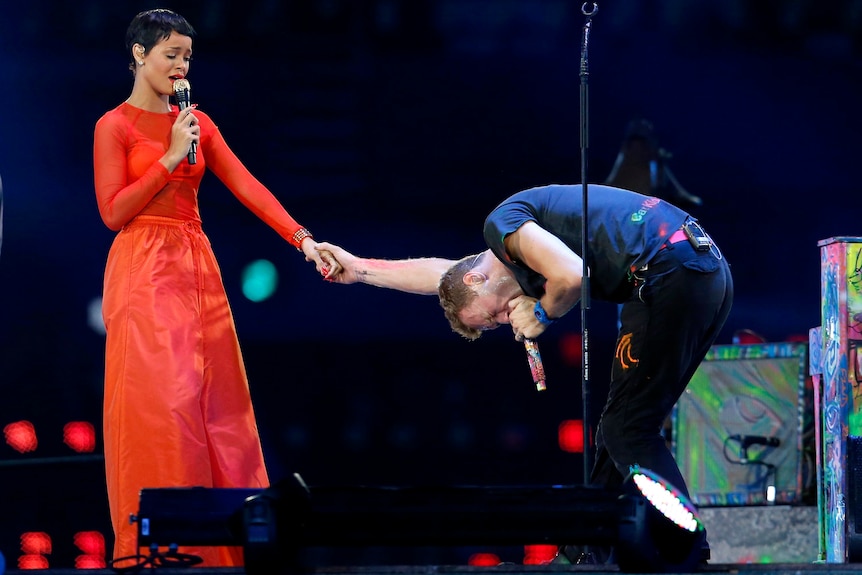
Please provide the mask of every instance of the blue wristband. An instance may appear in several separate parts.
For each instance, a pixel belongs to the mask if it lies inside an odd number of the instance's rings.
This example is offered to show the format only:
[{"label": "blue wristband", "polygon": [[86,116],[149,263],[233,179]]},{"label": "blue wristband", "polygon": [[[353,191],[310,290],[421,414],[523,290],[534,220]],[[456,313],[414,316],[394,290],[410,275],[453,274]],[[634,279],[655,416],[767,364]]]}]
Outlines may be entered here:
[{"label": "blue wristband", "polygon": [[554,323],[555,320],[549,318],[545,310],[542,306],[541,301],[537,300],[534,307],[534,313],[537,320],[543,325],[548,326]]}]

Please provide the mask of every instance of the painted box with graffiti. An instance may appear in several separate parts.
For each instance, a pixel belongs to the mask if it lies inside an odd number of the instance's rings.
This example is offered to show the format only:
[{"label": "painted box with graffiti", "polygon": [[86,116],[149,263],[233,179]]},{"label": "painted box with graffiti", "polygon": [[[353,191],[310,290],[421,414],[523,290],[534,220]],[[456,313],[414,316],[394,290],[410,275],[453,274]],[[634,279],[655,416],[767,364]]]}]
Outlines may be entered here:
[{"label": "painted box with graffiti", "polygon": [[717,345],[712,347],[692,378],[691,382],[673,410],[671,421],[671,440],[672,450],[688,486],[692,500],[699,506],[732,506],[774,504],[804,504],[812,501],[816,494],[813,407],[813,392],[807,368],[809,344],[795,342],[737,345]]},{"label": "painted box with graffiti", "polygon": [[859,374],[862,369],[862,356],[858,352],[862,339],[862,237],[834,237],[819,241],[821,272],[821,325],[811,330],[811,372],[814,376],[817,404],[819,473],[818,478],[818,497],[821,558],[830,563],[846,562],[850,555],[850,542],[857,550],[854,561],[858,561],[859,533],[856,505],[848,506],[858,490],[853,488],[858,482],[849,463],[848,439],[862,437],[862,382]]}]

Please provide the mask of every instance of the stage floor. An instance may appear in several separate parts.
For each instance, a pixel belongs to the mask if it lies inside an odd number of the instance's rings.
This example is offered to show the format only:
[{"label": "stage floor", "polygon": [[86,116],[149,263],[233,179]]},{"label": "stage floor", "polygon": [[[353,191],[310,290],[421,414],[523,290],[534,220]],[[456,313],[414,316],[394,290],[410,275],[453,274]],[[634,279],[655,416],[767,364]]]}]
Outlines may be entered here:
[{"label": "stage floor", "polygon": [[[621,573],[615,566],[583,565],[503,565],[488,567],[458,566],[421,566],[402,565],[398,566],[325,567],[303,572],[311,575],[503,575],[552,575],[566,573]],[[814,563],[812,564],[710,564],[699,569],[696,573],[727,573],[735,575],[799,575],[808,573],[820,575],[833,575],[862,574],[862,564],[836,564]],[[159,569],[152,570],[146,569],[140,573],[156,573],[164,575],[247,575],[244,569],[236,568]],[[83,571],[89,575],[117,575],[114,570],[86,570],[63,569],[53,570],[38,570],[41,575],[80,575]],[[34,571],[7,570],[5,575],[28,575]],[[275,566],[269,575],[277,575],[281,572]]]},{"label": "stage floor", "polygon": [[[815,507],[795,506],[768,506],[764,507],[731,507],[702,509],[701,514],[708,528],[712,556],[711,563],[699,569],[699,573],[731,573],[735,575],[796,575],[806,573],[831,574],[862,573],[862,563],[852,564],[825,563],[818,561],[817,518]],[[519,575],[523,574],[550,575],[574,572],[593,573],[621,573],[615,565],[572,565],[561,563],[546,565],[523,565],[523,557],[517,560],[501,553],[502,564],[494,566],[472,566],[464,564],[438,564],[451,561],[438,554],[426,555],[399,548],[364,548],[341,554],[332,554],[334,549],[314,548],[308,550],[306,575],[474,575],[479,573],[495,575]],[[140,573],[211,575],[248,575],[242,568],[174,568],[141,569]],[[83,571],[64,567],[38,571],[46,575],[73,575]],[[91,575],[117,575],[113,569],[87,570]],[[7,569],[6,575],[24,575],[33,571]],[[276,566],[264,575],[277,575],[282,571]],[[6,556],[7,567],[15,566],[14,559]]]}]

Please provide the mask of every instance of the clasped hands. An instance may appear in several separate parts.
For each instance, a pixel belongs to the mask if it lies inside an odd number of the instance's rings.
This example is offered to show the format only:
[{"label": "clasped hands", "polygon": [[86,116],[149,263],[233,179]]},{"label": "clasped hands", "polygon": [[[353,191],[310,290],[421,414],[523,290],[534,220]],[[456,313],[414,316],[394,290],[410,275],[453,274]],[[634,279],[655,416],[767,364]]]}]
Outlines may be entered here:
[{"label": "clasped hands", "polygon": [[331,251],[324,249],[318,249],[319,244],[310,238],[307,238],[302,242],[301,249],[305,256],[306,261],[313,262],[318,273],[322,275],[325,280],[331,281],[342,272],[343,268]]}]

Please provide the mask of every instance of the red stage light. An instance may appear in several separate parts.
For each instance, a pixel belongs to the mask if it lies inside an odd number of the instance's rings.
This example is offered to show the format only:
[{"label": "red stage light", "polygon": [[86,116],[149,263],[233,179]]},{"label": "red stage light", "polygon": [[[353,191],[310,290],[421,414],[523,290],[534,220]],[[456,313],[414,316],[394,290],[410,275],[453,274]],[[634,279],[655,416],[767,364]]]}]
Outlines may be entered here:
[{"label": "red stage light", "polygon": [[564,451],[572,453],[584,453],[583,436],[583,424],[582,420],[565,420],[558,426],[558,441],[560,448]]},{"label": "red stage light", "polygon": [[95,433],[95,428],[91,423],[83,421],[74,421],[67,423],[64,427],[64,443],[78,453],[88,453],[94,451],[96,442]]},{"label": "red stage light", "polygon": [[18,568],[21,570],[40,570],[49,568],[49,564],[47,558],[41,555],[23,555],[18,558]]},{"label": "red stage light", "polygon": [[559,547],[555,545],[540,544],[524,545],[525,556],[522,564],[529,565],[541,565],[550,563],[556,556]]},{"label": "red stage light", "polygon": [[24,420],[7,424],[4,428],[4,435],[7,444],[20,453],[32,452],[37,448],[38,444],[35,428],[31,422]]},{"label": "red stage light", "polygon": [[106,568],[106,561],[103,556],[89,555],[81,555],[75,558],[75,569],[85,570],[88,569],[102,569]]},{"label": "red stage light", "polygon": [[82,531],[74,534],[73,541],[76,547],[83,553],[87,555],[92,555],[105,557],[106,548],[104,535],[97,531]]},{"label": "red stage light", "polygon": [[567,365],[572,366],[581,366],[583,355],[583,339],[581,333],[567,333],[562,335],[559,341],[559,347],[562,358]]},{"label": "red stage light", "polygon": [[21,548],[21,552],[25,555],[40,555],[51,554],[52,550],[52,543],[50,535],[44,532],[25,532],[20,536]]},{"label": "red stage light", "polygon": [[500,558],[496,554],[490,553],[475,553],[468,559],[468,564],[472,566],[497,566],[501,564]]},{"label": "red stage light", "polygon": [[[732,344],[744,344],[746,345],[767,343],[767,339],[765,337],[754,331],[746,328],[747,329],[740,329],[735,331],[732,336]],[[807,337],[805,341],[807,342]]]}]

